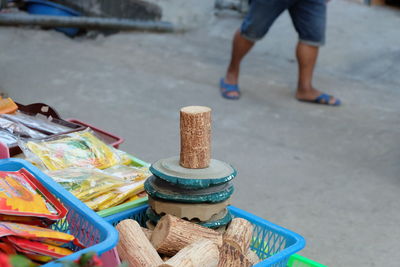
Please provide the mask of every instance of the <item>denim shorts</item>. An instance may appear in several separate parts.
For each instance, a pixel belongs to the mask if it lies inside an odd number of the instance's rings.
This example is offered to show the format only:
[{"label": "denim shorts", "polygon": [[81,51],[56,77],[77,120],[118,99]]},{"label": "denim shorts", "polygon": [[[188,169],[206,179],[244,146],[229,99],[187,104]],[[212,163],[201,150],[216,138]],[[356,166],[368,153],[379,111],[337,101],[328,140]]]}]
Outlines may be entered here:
[{"label": "denim shorts", "polygon": [[241,35],[245,38],[252,41],[256,41],[260,39],[266,34],[273,23],[287,8],[294,26],[299,36],[300,41],[313,46],[322,46],[325,42],[326,16],[326,0],[250,0],[250,9],[241,26]]}]

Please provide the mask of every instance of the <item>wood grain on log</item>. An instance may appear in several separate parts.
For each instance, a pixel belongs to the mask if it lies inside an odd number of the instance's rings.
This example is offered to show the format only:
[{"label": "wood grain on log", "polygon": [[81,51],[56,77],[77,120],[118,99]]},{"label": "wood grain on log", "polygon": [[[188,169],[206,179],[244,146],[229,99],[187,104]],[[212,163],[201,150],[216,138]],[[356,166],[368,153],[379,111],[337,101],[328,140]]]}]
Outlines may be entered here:
[{"label": "wood grain on log", "polygon": [[181,109],[180,112],[180,132],[181,140],[180,163],[182,167],[193,169],[206,168],[209,166],[211,155],[211,110],[209,107],[197,106],[189,106]]},{"label": "wood grain on log", "polygon": [[227,243],[239,250],[242,254],[246,254],[249,248],[252,238],[253,228],[252,224],[248,221],[244,219],[240,218],[234,218],[229,225],[223,236],[224,243]]},{"label": "wood grain on log", "polygon": [[143,227],[141,228],[143,232],[149,241],[151,238],[151,236],[153,231],[149,229]]},{"label": "wood grain on log", "polygon": [[206,267],[217,267],[219,260],[219,253],[218,246],[210,240],[205,239],[201,239],[191,244],[180,250],[177,254],[158,267]]},{"label": "wood grain on log", "polygon": [[119,223],[116,227],[119,233],[120,240],[117,246],[117,250],[120,256],[121,260],[127,261],[130,267],[152,267],[157,266],[163,263],[162,259],[154,248],[141,229],[140,225],[136,221],[128,219]]},{"label": "wood grain on log", "polygon": [[224,243],[222,247],[220,249],[220,258],[219,262],[218,267],[248,267],[252,266],[252,263],[248,260],[246,258],[241,252],[234,247],[226,243]]},{"label": "wood grain on log", "polygon": [[173,256],[183,248],[201,239],[208,239],[215,243],[218,247],[222,245],[222,235],[215,231],[184,220],[171,215],[166,215],[161,218],[153,232],[151,238],[151,242],[155,248],[158,252],[168,256]]},{"label": "wood grain on log", "polygon": [[255,251],[254,251],[250,249],[249,249],[246,255],[245,256],[248,261],[252,263],[252,265],[255,265],[260,262],[260,260],[258,256]]}]

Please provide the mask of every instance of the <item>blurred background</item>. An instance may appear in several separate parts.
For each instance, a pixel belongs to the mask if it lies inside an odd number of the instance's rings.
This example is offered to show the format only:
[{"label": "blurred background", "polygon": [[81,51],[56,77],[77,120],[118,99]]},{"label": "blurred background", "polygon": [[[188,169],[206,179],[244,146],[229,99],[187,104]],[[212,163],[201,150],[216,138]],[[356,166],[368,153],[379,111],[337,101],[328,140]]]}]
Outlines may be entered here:
[{"label": "blurred background", "polygon": [[277,20],[266,37],[258,43],[243,62],[240,82],[243,94],[239,101],[231,101],[221,98],[218,86],[219,80],[224,74],[230,57],[232,37],[247,11],[247,2],[222,0],[64,0],[50,1],[52,10],[61,10],[62,19],[46,20],[40,16],[48,1],[1,1],[0,36],[0,91],[21,104],[43,102],[55,108],[63,118],[78,118],[125,138],[122,149],[147,162],[179,154],[179,108],[189,105],[204,105],[213,108],[212,157],[231,163],[239,172],[233,204],[239,207],[300,234],[305,237],[307,244],[300,254],[329,266],[399,266],[400,258],[397,248],[400,231],[399,197],[400,181],[400,33],[400,12],[398,0],[331,0],[328,5],[327,43],[320,51],[314,84],[319,89],[339,97],[344,102],[340,108],[302,103],[293,99],[297,81],[297,65],[294,53],[297,37],[287,12]]}]

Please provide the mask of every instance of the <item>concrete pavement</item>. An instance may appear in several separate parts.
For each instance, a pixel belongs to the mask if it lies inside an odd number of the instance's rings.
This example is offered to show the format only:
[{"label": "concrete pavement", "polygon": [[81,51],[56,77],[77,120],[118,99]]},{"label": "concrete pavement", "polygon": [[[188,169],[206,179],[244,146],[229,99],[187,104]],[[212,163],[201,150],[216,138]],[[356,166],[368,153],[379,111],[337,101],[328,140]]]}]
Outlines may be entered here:
[{"label": "concrete pavement", "polygon": [[[213,157],[233,164],[240,171],[236,182],[235,205],[303,235],[307,241],[307,247],[300,254],[330,266],[398,266],[400,255],[397,251],[400,234],[400,203],[399,198],[400,178],[400,116],[400,54],[398,29],[400,14],[398,10],[376,7],[372,8],[341,0],[330,2],[327,45],[321,51],[315,82],[316,87],[340,97],[345,104],[338,108],[299,103],[293,98],[296,82],[296,64],[293,50],[297,39],[287,13],[277,21],[267,38],[260,42],[246,59],[242,67],[241,86],[244,94],[239,101],[229,101],[221,98],[218,91],[218,80],[224,74],[230,51],[230,38],[240,23],[240,17],[230,14],[214,17],[207,12],[212,11],[212,1],[202,1],[201,9],[195,11],[196,23],[187,34],[161,35],[143,33],[122,33],[107,37],[69,39],[56,32],[31,29],[0,28],[0,85],[11,97],[22,103],[44,102],[55,107],[65,117],[76,117],[126,138],[123,149],[149,162],[179,154],[179,108],[188,105],[206,105],[213,108]],[[179,10],[180,21],[190,22],[189,13]],[[165,9],[166,19],[175,20],[171,9]]]}]

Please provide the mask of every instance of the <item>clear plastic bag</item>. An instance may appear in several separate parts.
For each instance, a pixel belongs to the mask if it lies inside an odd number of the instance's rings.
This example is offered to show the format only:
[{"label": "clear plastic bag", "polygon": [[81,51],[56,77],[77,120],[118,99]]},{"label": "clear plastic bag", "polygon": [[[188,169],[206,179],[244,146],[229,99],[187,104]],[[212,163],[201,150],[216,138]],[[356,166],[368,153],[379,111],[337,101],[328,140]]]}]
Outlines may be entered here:
[{"label": "clear plastic bag", "polygon": [[143,191],[144,191],[144,184],[145,180],[140,180],[142,181],[133,182],[113,190],[114,197],[109,201],[105,202],[104,204],[100,205],[98,209],[101,210],[113,207],[122,203],[128,199],[134,196]]},{"label": "clear plastic bag", "polygon": [[112,147],[110,147],[100,140],[89,130],[84,130],[84,131],[72,133],[45,140],[29,140],[27,141],[21,140],[19,144],[27,159],[34,162],[38,165],[42,164],[49,170],[59,170],[74,167],[85,167],[103,169],[108,168],[117,164],[121,161],[119,157]]},{"label": "clear plastic bag", "polygon": [[36,139],[45,138],[47,137],[47,135],[31,129],[18,122],[14,122],[5,118],[0,117],[0,128],[6,131],[15,136],[19,136],[28,138],[32,138]]},{"label": "clear plastic bag", "polygon": [[103,194],[108,193],[112,190],[120,187],[126,184],[124,181],[116,177],[111,176],[104,173],[100,170],[95,169],[75,168],[66,169],[55,171],[50,171],[46,172],[49,176],[82,201],[88,201],[99,196]]},{"label": "clear plastic bag", "polygon": [[110,192],[99,196],[92,199],[84,202],[87,206],[93,210],[98,211],[101,206],[106,204],[107,202],[111,201],[112,198],[114,198],[114,193]]},{"label": "clear plastic bag", "polygon": [[68,131],[72,130],[71,129],[65,126],[52,122],[52,118],[48,118],[43,115],[39,114],[35,115],[36,116],[31,115],[18,111],[12,114],[3,114],[1,115],[2,117],[12,121],[20,123],[31,128],[43,130],[44,131],[53,134],[59,134]]},{"label": "clear plastic bag", "polygon": [[117,149],[115,149],[116,152],[120,158],[121,161],[120,164],[125,165],[129,165],[132,161],[131,156],[127,153],[121,150]]},{"label": "clear plastic bag", "polygon": [[142,180],[148,178],[151,174],[148,168],[146,167],[142,167],[140,168],[132,166],[122,165],[118,165],[102,170],[106,173],[110,175],[118,177],[126,181],[135,181]]},{"label": "clear plastic bag", "polygon": [[47,118],[46,116],[40,114],[32,115],[27,114],[19,111],[16,112],[12,114],[3,114],[1,115],[2,117],[12,121],[22,123],[22,124],[31,128],[38,129],[45,131],[52,134],[59,134],[68,131],[72,130],[71,129],[63,125],[58,124],[53,122],[51,117]]},{"label": "clear plastic bag", "polygon": [[18,139],[7,131],[3,130],[0,130],[0,142],[10,147],[17,144],[17,141]]}]

